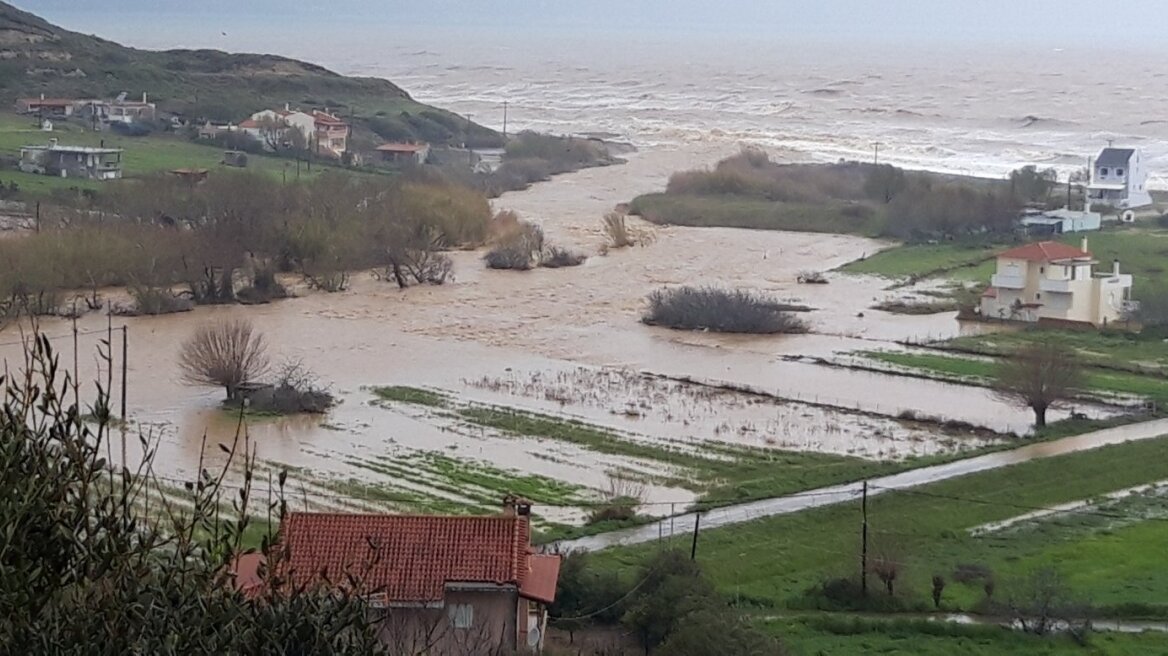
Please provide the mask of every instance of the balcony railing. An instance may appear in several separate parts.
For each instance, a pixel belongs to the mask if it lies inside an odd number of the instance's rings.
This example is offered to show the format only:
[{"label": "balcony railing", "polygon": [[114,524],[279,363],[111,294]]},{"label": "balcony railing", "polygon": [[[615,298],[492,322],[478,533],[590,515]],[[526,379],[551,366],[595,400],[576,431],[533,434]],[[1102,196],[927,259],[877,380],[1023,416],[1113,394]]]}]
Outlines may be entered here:
[{"label": "balcony railing", "polygon": [[999,288],[1012,289],[1016,290],[1025,288],[1025,280],[1022,276],[1018,275],[994,274],[991,278],[991,286]]}]

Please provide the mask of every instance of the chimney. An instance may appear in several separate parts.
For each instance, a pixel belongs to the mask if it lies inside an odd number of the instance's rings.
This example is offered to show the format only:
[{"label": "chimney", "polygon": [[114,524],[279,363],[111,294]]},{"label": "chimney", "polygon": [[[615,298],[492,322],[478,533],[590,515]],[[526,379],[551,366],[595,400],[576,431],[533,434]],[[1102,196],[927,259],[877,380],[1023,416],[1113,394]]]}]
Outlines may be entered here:
[{"label": "chimney", "polygon": [[142,97],[142,103],[145,104],[147,103],[147,93],[145,92],[143,92]]},{"label": "chimney", "polygon": [[49,145],[50,149],[56,148],[59,142],[57,138],[51,138],[49,141]]},{"label": "chimney", "polygon": [[43,101],[45,100],[45,93],[42,92],[40,95],[40,100]]},{"label": "chimney", "polygon": [[1081,250],[1089,253],[1088,246],[1088,239],[1087,237],[1083,237],[1081,241]]},{"label": "chimney", "polygon": [[1118,259],[1113,259],[1113,270],[1112,272],[1114,276],[1120,276],[1120,263]]},{"label": "chimney", "polygon": [[287,111],[285,112],[290,111],[290,103],[286,102],[285,105],[284,110]]},{"label": "chimney", "polygon": [[518,496],[509,494],[504,497],[503,502],[503,515],[506,517],[528,517],[531,513],[531,502]]}]

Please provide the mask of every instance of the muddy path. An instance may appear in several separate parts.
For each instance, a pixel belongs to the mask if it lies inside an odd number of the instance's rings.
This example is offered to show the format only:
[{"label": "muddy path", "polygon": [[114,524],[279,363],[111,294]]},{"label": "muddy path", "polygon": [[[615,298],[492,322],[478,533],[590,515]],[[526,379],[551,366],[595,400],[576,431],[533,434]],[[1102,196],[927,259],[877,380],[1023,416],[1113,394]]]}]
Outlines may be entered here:
[{"label": "muddy path", "polygon": [[[863,481],[714,509],[701,514],[700,522],[692,512],[636,527],[558,543],[560,551],[582,550],[592,551],[616,546],[640,544],[670,536],[693,533],[696,521],[702,530],[858,500],[862,493]],[[1112,428],[1049,442],[1033,444],[1015,449],[977,456],[873,479],[867,482],[869,496],[897,490],[909,489],[970,474],[987,471],[1025,462],[1088,450],[1129,441],[1151,439],[1168,434],[1168,418]]]}]

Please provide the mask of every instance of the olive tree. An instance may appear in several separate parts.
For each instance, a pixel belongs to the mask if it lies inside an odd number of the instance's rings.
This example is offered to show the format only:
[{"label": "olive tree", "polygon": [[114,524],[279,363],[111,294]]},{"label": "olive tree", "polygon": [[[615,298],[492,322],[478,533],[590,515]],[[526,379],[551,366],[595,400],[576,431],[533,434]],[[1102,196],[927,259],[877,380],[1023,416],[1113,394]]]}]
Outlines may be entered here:
[{"label": "olive tree", "polygon": [[993,384],[995,393],[1003,399],[1029,407],[1034,413],[1036,427],[1045,427],[1047,410],[1055,403],[1069,398],[1082,384],[1082,369],[1074,352],[1061,344],[1049,342],[1038,342],[1025,345],[999,361],[995,371]]},{"label": "olive tree", "polygon": [[262,334],[256,331],[250,321],[243,319],[232,319],[202,325],[180,347],[179,364],[183,380],[191,385],[221,387],[225,389],[228,400],[236,400],[239,386],[257,381],[268,371],[269,365],[266,342]]}]

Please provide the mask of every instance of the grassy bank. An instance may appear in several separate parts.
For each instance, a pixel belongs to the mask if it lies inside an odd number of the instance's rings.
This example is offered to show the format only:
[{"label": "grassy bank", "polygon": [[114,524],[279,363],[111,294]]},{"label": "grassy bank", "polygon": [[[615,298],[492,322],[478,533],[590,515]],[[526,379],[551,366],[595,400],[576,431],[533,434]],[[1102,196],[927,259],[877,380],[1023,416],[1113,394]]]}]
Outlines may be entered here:
[{"label": "grassy bank", "polygon": [[[925,372],[964,379],[974,384],[987,385],[992,382],[996,363],[991,360],[926,353],[915,353],[870,351],[862,353],[866,357],[879,361]],[[1142,396],[1160,401],[1168,400],[1168,378],[1088,368],[1084,380],[1086,391]]]},{"label": "grassy bank", "polygon": [[841,203],[830,204],[791,202],[776,202],[739,195],[701,196],[692,194],[675,194],[658,193],[639,196],[630,205],[630,212],[654,223],[696,227],[720,227],[829,233],[873,236],[877,233],[870,211]]},{"label": "grassy bank", "polygon": [[944,343],[940,346],[973,353],[993,356],[1009,353],[1026,344],[1055,342],[1072,349],[1085,364],[1118,368],[1130,368],[1136,371],[1153,371],[1162,370],[1168,373],[1168,345],[1159,336],[1145,336],[1125,331],[1102,331],[1088,330],[1076,331],[1030,328],[1024,330],[959,337]]},{"label": "grassy bank", "polygon": [[902,245],[882,251],[844,265],[839,270],[846,273],[866,274],[898,279],[918,279],[932,277],[941,277],[963,281],[988,281],[994,269],[994,255],[1000,249],[992,246],[946,243],[938,244]]},{"label": "grassy bank", "polygon": [[1139,656],[1156,653],[1168,637],[1159,633],[1134,634],[1104,633],[1093,635],[1088,646],[1084,647],[1065,637],[1038,637],[994,626],[968,626],[921,620],[883,620],[848,617],[823,616],[765,620],[760,622],[768,631],[780,637],[793,656],[818,656],[832,654],[883,654],[891,656],[949,656],[956,654],[971,656]]},{"label": "grassy bank", "polygon": [[[1112,613],[1160,617],[1168,615],[1168,570],[1152,565],[1168,536],[1168,521],[1143,521],[1142,513],[1117,509],[1110,523],[1088,514],[1061,516],[975,537],[969,530],[982,524],[1009,519],[1041,507],[1080,500],[1138,485],[1168,479],[1168,438],[1160,438],[1038,460],[869,499],[870,553],[892,556],[901,564],[895,608],[927,611],[931,577],[939,573],[950,581],[942,597],[945,610],[975,610],[985,596],[981,580],[965,584],[951,580],[959,565],[976,565],[990,572],[997,584],[996,598],[1004,599],[1020,577],[1042,564],[1059,568],[1073,591]],[[825,579],[854,576],[858,565],[860,509],[856,502],[705,531],[700,538],[698,556],[723,593],[741,605],[765,608],[798,608],[823,601],[804,594]],[[602,551],[596,561],[628,572],[658,545],[643,545]],[[879,582],[873,579],[873,599],[882,604]]]}]

